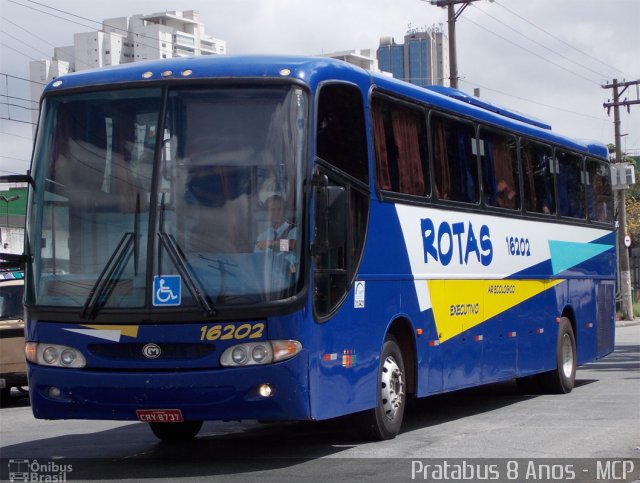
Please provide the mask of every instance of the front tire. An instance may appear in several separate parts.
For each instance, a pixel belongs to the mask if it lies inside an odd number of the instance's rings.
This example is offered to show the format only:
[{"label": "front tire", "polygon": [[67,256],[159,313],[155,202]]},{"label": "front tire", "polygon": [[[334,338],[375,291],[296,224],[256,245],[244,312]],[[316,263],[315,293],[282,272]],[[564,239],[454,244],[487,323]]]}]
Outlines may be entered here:
[{"label": "front tire", "polygon": [[571,392],[574,387],[577,363],[577,357],[575,337],[570,321],[566,318],[562,317],[558,331],[558,338],[556,350],[556,369],[552,371],[542,374],[540,382],[542,387],[545,392],[555,394],[566,394]]},{"label": "front tire", "polygon": [[406,378],[402,354],[395,338],[389,334],[384,342],[380,362],[377,392],[377,403],[376,408],[361,413],[361,426],[365,436],[377,440],[384,440],[393,439],[400,432],[406,401]]},{"label": "front tire", "polygon": [[186,421],[178,423],[160,423],[150,422],[149,425],[152,431],[157,438],[165,442],[172,443],[176,443],[185,442],[193,439],[198,433],[203,425],[203,421]]}]

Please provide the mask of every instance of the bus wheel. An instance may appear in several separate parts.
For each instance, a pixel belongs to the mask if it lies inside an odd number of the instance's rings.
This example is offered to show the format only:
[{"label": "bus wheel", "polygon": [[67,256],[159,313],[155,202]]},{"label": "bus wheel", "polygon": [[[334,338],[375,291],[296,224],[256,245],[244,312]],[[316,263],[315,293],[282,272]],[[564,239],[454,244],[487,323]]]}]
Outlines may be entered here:
[{"label": "bus wheel", "polygon": [[516,378],[517,389],[524,395],[537,394],[541,392],[539,375],[534,375],[530,376]]},{"label": "bus wheel", "polygon": [[202,421],[184,421],[186,422],[174,423],[160,423],[150,422],[149,424],[152,431],[157,438],[165,442],[173,443],[184,442],[192,439],[197,435],[201,428],[203,423]]},{"label": "bus wheel", "polygon": [[400,432],[406,401],[406,384],[404,366],[402,355],[395,338],[390,335],[386,338],[382,351],[378,379],[377,407],[361,414],[361,425],[365,436],[378,440],[393,439]]},{"label": "bus wheel", "polygon": [[11,400],[11,387],[7,387],[0,390],[0,407],[3,407],[9,404]]},{"label": "bus wheel", "polygon": [[570,393],[574,387],[577,362],[575,336],[571,324],[567,318],[563,317],[561,320],[558,331],[558,340],[556,350],[556,369],[552,371],[542,374],[540,382],[545,392],[557,394],[561,394]]}]

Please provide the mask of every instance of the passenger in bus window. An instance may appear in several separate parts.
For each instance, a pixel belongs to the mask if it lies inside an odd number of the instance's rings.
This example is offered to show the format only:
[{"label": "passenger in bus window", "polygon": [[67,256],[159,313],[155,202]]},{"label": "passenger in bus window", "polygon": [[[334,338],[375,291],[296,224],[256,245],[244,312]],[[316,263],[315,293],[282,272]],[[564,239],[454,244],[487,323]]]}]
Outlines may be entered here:
[{"label": "passenger in bus window", "polygon": [[498,206],[504,208],[510,208],[512,209],[516,207],[516,191],[503,179],[498,182],[496,187],[497,201]]}]

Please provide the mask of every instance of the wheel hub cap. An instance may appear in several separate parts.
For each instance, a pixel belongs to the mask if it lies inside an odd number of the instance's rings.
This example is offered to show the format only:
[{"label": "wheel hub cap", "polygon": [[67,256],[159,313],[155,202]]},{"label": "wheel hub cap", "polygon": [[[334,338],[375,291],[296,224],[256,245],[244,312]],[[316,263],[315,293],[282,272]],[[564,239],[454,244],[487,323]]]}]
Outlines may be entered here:
[{"label": "wheel hub cap", "polygon": [[562,369],[565,377],[570,378],[573,371],[574,363],[573,347],[570,338],[568,334],[564,334],[562,342]]},{"label": "wheel hub cap", "polygon": [[401,406],[404,398],[404,381],[402,372],[393,357],[387,357],[383,364],[381,382],[381,399],[384,413],[388,419],[393,420],[396,416],[398,410]]}]

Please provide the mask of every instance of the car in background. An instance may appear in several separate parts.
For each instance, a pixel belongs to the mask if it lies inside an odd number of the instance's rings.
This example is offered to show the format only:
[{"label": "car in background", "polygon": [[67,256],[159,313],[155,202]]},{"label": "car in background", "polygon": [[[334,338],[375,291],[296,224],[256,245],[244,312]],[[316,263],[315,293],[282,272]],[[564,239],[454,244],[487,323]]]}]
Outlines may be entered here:
[{"label": "car in background", "polygon": [[18,271],[5,271],[0,273],[0,404],[5,405],[10,399],[10,392],[12,387],[20,388],[27,385],[26,364],[24,352],[24,331],[23,298],[24,286],[23,273]]}]

